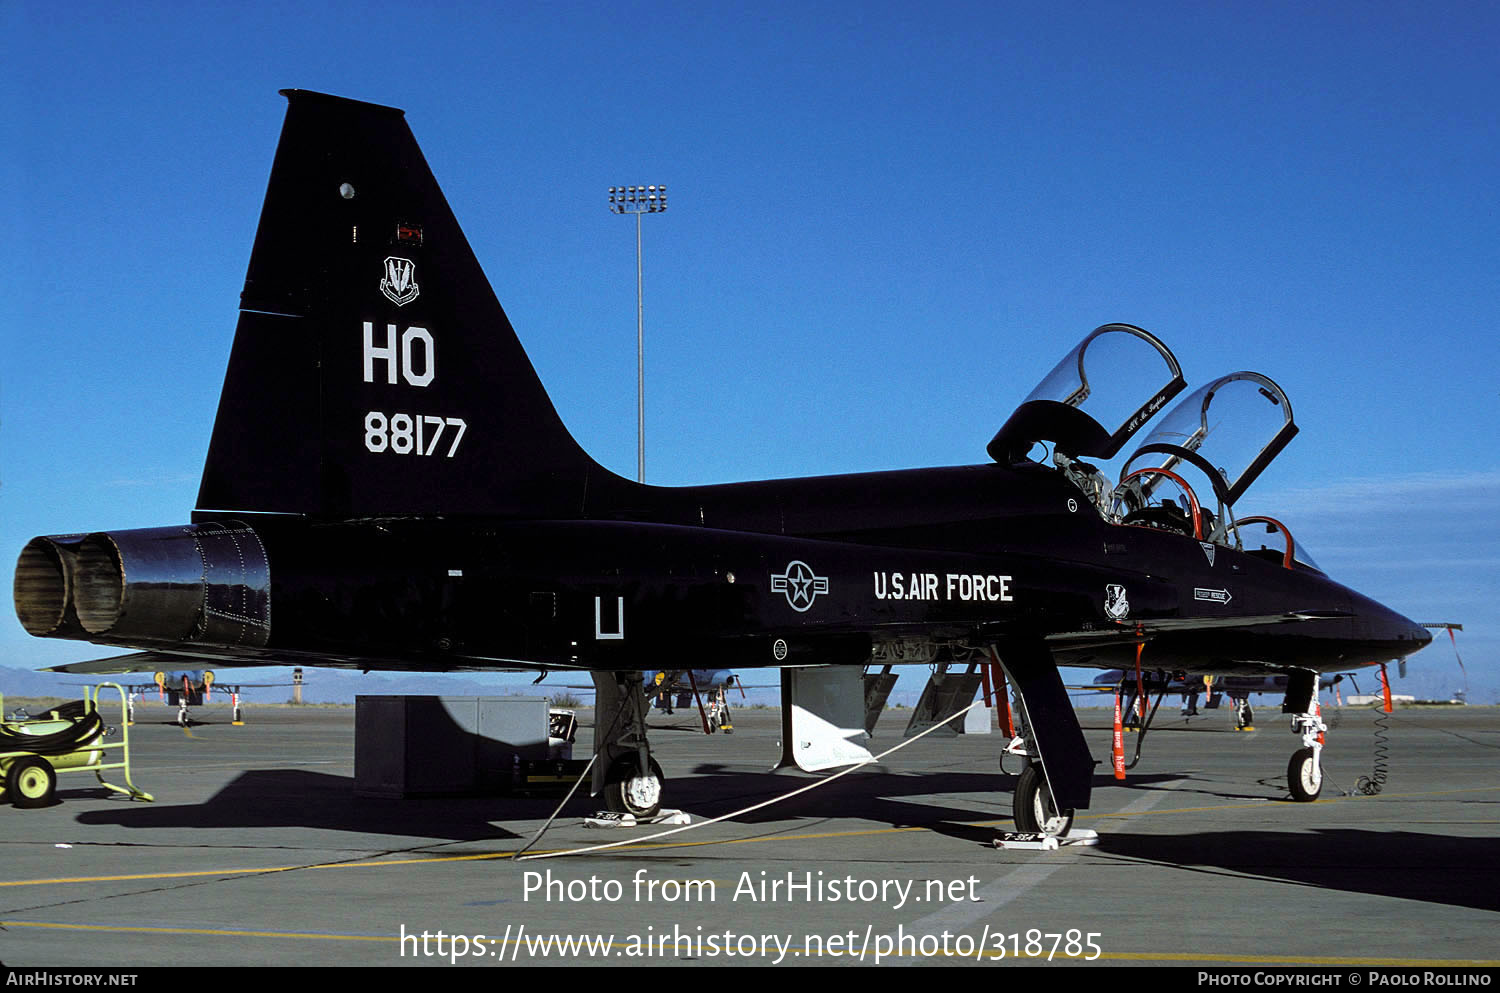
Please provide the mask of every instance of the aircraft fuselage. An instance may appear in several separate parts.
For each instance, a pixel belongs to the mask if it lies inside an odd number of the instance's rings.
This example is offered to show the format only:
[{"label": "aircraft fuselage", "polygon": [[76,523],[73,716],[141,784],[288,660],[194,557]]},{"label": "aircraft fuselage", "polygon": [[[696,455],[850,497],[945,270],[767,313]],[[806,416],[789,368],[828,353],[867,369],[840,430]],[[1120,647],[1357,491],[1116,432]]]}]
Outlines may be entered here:
[{"label": "aircraft fuselage", "polygon": [[[394,668],[461,669],[509,666],[634,670],[664,661],[742,667],[865,662],[878,639],[921,637],[974,644],[1015,635],[1048,639],[1061,664],[1114,667],[1134,664],[1135,624],[1152,625],[1147,661],[1154,667],[1214,672],[1261,671],[1267,666],[1331,671],[1405,656],[1427,642],[1425,630],[1309,568],[1287,569],[1267,558],[1153,529],[1109,524],[1098,517],[1066,480],[1046,469],[992,465],[675,489],[627,486],[640,500],[659,495],[657,507],[621,508],[644,520],[392,519],[325,523],[241,515],[263,543],[269,567],[270,631],[264,646],[201,645],[227,654],[366,658]],[[1197,621],[1216,626],[1175,631],[1162,623]],[[1313,619],[1267,622],[1291,610]]]}]

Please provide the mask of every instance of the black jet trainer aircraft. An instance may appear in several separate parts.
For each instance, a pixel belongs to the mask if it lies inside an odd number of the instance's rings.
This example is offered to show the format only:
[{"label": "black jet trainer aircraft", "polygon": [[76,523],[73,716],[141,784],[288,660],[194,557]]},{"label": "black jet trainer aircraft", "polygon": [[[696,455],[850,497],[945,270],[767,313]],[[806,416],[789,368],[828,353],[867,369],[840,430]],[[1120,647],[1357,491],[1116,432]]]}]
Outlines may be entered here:
[{"label": "black jet trainer aircraft", "polygon": [[1281,548],[1249,547],[1233,505],[1296,430],[1288,400],[1268,377],[1235,372],[1185,399],[1127,462],[1119,487],[1083,459],[1109,460],[1186,385],[1171,351],[1145,330],[1115,323],[1091,332],[1016,410],[988,445],[989,464],[676,488],[637,484],[600,467],[564,428],[399,110],[293,89],[241,298],[241,311],[192,523],[173,527],[36,537],[22,550],[15,577],[16,612],[29,633],[138,649],[155,669],[164,655],[220,664],[293,664],[418,671],[565,669],[591,671],[600,694],[593,788],[619,810],[655,810],[662,778],[646,739],[642,671],[699,659],[738,669],[785,667],[857,667],[917,648],[931,660],[997,657],[1020,702],[1021,728],[1011,750],[1028,756],[1013,802],[1021,829],[1065,831],[1073,810],[1088,807],[1094,766],[1057,667],[1130,668],[1143,649],[1152,668],[1221,673],[1286,673],[1288,710],[1304,740],[1291,765],[1292,791],[1305,799],[1319,792],[1316,674],[1403,658],[1431,640],[1419,625],[1329,579],[1304,559],[1278,521],[1257,519]]}]

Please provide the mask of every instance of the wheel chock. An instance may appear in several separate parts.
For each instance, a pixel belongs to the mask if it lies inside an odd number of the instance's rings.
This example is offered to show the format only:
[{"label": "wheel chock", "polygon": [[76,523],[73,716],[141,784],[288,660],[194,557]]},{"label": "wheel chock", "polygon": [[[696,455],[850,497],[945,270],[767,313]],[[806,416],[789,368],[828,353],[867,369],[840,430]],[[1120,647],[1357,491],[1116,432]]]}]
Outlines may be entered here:
[{"label": "wheel chock", "polygon": [[1098,845],[1098,832],[1093,829],[1071,828],[1066,834],[1059,836],[1033,832],[998,832],[993,840],[994,847],[998,849],[1025,851],[1052,851],[1064,846],[1076,846],[1085,847]]},{"label": "wheel chock", "polygon": [[583,826],[587,828],[607,829],[661,824],[671,826],[684,825],[692,823],[690,815],[683,811],[662,809],[656,815],[646,818],[639,818],[627,812],[600,811],[589,817],[583,818]]}]

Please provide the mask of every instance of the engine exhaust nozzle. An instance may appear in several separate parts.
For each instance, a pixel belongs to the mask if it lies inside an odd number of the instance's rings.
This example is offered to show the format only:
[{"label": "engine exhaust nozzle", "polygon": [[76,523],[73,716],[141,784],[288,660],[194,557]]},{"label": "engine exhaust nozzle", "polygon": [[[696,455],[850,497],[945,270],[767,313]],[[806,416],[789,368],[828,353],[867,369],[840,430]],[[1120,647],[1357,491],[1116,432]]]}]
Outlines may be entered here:
[{"label": "engine exhaust nozzle", "polygon": [[108,644],[183,643],[263,647],[269,638],[270,587],[268,558],[258,534],[240,523],[232,522],[36,538],[26,546],[16,569],[17,614],[29,633],[45,636],[79,638]]}]

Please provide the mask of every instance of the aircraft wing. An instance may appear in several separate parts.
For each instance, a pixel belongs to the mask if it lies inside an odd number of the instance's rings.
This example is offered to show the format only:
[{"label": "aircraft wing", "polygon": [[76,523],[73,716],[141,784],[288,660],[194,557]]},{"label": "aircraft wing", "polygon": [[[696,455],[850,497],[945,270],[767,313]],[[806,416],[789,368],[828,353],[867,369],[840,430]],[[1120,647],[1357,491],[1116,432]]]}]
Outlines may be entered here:
[{"label": "aircraft wing", "polygon": [[1245,627],[1337,619],[1352,616],[1346,612],[1338,611],[1298,611],[1229,617],[1166,618],[1134,620],[1120,623],[1113,627],[1088,630],[1057,632],[1046,636],[1046,640],[1054,650],[1134,643],[1161,634],[1240,627]]},{"label": "aircraft wing", "polygon": [[[543,688],[566,689],[588,692],[592,692],[597,688],[592,684],[567,684],[547,683],[545,684],[533,684]],[[754,684],[742,684],[736,683],[736,688],[742,688],[746,690],[763,690],[780,689],[780,683]],[[679,684],[675,684],[670,688],[675,689],[679,688]],[[680,688],[687,689],[686,684],[680,684]],[[657,689],[653,685],[650,689]]]},{"label": "aircraft wing", "polygon": [[107,675],[140,672],[153,672],[182,666],[194,660],[190,657],[160,652],[140,652],[107,658],[47,667],[39,671],[58,672],[79,675]]},{"label": "aircraft wing", "polygon": [[[179,669],[189,663],[203,663],[211,660],[173,653],[148,651],[45,668],[39,671],[59,672],[75,675],[111,675]],[[295,686],[293,682],[265,683],[247,683],[226,680],[214,684],[223,692],[236,693],[244,689],[261,688],[281,688]],[[146,693],[159,688],[156,683],[125,684],[128,693]],[[74,686],[93,684],[69,683]],[[268,665],[272,663],[246,663]]]},{"label": "aircraft wing", "polygon": [[215,683],[216,688],[223,691],[237,692],[244,689],[267,688],[283,688],[295,686],[296,684],[289,682],[264,684],[232,682]]},{"label": "aircraft wing", "polygon": [[476,672],[502,671],[507,672],[537,671],[540,666],[512,663],[508,660],[455,655],[454,664],[443,670],[414,664],[406,659],[368,655],[337,655],[321,652],[285,650],[274,653],[254,648],[207,646],[194,646],[188,650],[167,651],[154,649],[108,658],[42,668],[38,671],[93,675],[156,671],[166,669],[219,669],[303,666],[325,668],[411,672],[459,671]]},{"label": "aircraft wing", "polygon": [[[100,659],[47,667],[39,671],[57,672],[78,675],[110,675],[143,672],[169,671],[190,666],[209,668],[224,664],[223,660],[168,652],[146,651]],[[229,683],[225,684],[245,688],[265,688],[294,685],[289,682],[263,684]],[[251,666],[285,665],[285,662],[263,662],[234,660],[232,667]]]},{"label": "aircraft wing", "polygon": [[[1166,618],[1133,620],[1106,628],[1060,632],[1045,636],[1051,648],[1061,651],[1070,649],[1134,643],[1143,637],[1149,639],[1155,635],[1176,632],[1303,622],[1348,617],[1348,612],[1298,610],[1271,614],[1228,617]],[[151,672],[190,665],[208,668],[216,665],[226,667],[283,666],[291,664],[309,664],[340,668],[388,668],[377,661],[322,657],[315,661],[293,658],[259,659],[238,653],[205,655],[158,651],[143,651],[123,655],[44,668],[40,671],[58,672],[79,675],[107,675],[137,672]],[[511,670],[513,666],[486,660],[472,660],[481,664],[454,664],[453,670]],[[406,665],[390,665],[392,669],[408,669]],[[745,685],[746,689],[763,687]]]},{"label": "aircraft wing", "polygon": [[[237,692],[243,689],[290,687],[297,685],[290,682],[263,684],[232,682],[214,683],[214,688],[224,691]],[[158,684],[154,683],[125,683],[121,684],[127,692],[138,693],[146,693],[159,689]],[[93,682],[76,682],[63,685],[78,687],[93,686]]]}]

